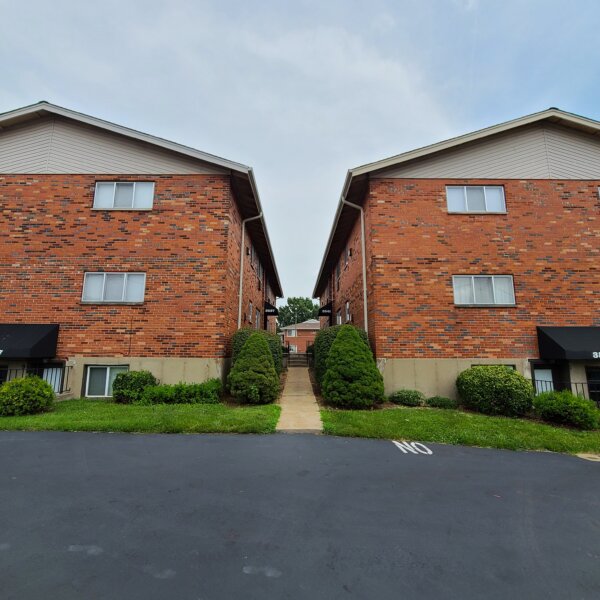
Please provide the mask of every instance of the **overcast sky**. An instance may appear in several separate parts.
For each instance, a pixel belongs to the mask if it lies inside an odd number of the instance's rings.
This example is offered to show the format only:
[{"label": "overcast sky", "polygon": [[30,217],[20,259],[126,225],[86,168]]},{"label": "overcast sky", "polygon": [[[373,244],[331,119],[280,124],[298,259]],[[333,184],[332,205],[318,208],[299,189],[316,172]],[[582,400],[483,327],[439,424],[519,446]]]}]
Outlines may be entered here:
[{"label": "overcast sky", "polygon": [[0,112],[16,108],[42,99],[253,166],[284,291],[289,296],[311,295],[347,169],[410,149],[553,106],[600,120],[600,3],[596,0],[404,0],[186,1],[0,1]]}]

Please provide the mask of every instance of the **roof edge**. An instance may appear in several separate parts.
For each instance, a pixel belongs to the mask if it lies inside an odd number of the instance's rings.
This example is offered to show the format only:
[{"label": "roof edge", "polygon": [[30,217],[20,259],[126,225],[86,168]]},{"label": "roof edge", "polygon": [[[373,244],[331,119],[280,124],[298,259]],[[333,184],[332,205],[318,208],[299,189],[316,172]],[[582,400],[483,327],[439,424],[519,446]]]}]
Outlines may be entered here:
[{"label": "roof edge", "polygon": [[44,101],[40,102],[0,114],[0,130],[4,128],[7,122],[9,127],[15,119],[21,121],[23,117],[32,116],[47,113],[56,115],[71,119],[81,123],[93,126],[165,149],[228,169],[246,173],[250,170],[249,166],[214,155],[146,133],[72,110]]},{"label": "roof edge", "polygon": [[318,298],[323,287],[322,282],[323,270],[328,258],[331,246],[343,207],[343,200],[346,196],[354,178],[361,175],[367,175],[372,172],[396,166],[405,162],[450,149],[497,134],[554,117],[564,122],[579,126],[593,129],[600,135],[600,122],[553,107],[458,136],[377,161],[365,164],[348,170],[334,219],[313,292],[313,298]]}]

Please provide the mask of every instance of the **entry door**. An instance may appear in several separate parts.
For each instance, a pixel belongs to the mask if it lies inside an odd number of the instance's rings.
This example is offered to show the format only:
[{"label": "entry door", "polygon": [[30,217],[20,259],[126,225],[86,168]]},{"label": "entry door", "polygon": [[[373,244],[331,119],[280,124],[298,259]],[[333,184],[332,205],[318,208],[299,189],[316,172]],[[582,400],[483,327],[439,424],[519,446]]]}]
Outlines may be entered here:
[{"label": "entry door", "polygon": [[589,394],[590,399],[594,400],[600,408],[600,367],[587,367],[586,372]]},{"label": "entry door", "polygon": [[553,375],[552,369],[548,368],[535,368],[534,372],[536,393],[541,393],[550,391],[554,391]]}]

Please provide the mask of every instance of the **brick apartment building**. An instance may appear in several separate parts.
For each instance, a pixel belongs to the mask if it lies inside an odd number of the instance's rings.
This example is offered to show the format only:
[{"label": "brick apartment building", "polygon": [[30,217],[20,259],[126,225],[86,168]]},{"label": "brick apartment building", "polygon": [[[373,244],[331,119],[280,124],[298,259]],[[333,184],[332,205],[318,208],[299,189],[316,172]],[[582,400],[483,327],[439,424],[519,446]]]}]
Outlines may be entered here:
[{"label": "brick apartment building", "polygon": [[477,364],[508,364],[536,381],[537,390],[568,387],[600,401],[600,123],[554,108],[351,170],[347,176],[314,291],[321,304],[322,324],[350,322],[367,329],[388,393],[398,388],[417,388],[428,394],[455,395],[455,377],[464,369]]},{"label": "brick apartment building", "polygon": [[289,325],[281,328],[283,345],[289,348],[290,353],[305,353],[309,345],[313,344],[317,333],[321,327],[319,319],[310,319],[301,323]]},{"label": "brick apartment building", "polygon": [[73,396],[108,396],[115,374],[124,369],[149,369],[165,383],[202,380],[225,374],[232,333],[240,326],[275,329],[275,318],[266,318],[282,292],[253,173],[249,167],[63,108],[42,102],[0,115],[0,315],[0,378],[6,379],[26,371],[38,373],[50,381],[57,391],[66,390]]}]

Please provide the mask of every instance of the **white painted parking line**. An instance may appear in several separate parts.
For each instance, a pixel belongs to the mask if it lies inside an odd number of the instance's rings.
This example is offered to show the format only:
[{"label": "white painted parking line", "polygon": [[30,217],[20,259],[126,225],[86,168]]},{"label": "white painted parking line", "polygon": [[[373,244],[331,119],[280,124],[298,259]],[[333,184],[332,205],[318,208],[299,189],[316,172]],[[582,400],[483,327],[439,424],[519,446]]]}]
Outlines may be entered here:
[{"label": "white painted parking line", "polygon": [[413,454],[432,455],[433,451],[425,445],[419,442],[405,442],[393,441],[393,444],[398,448],[405,454],[411,453]]}]

